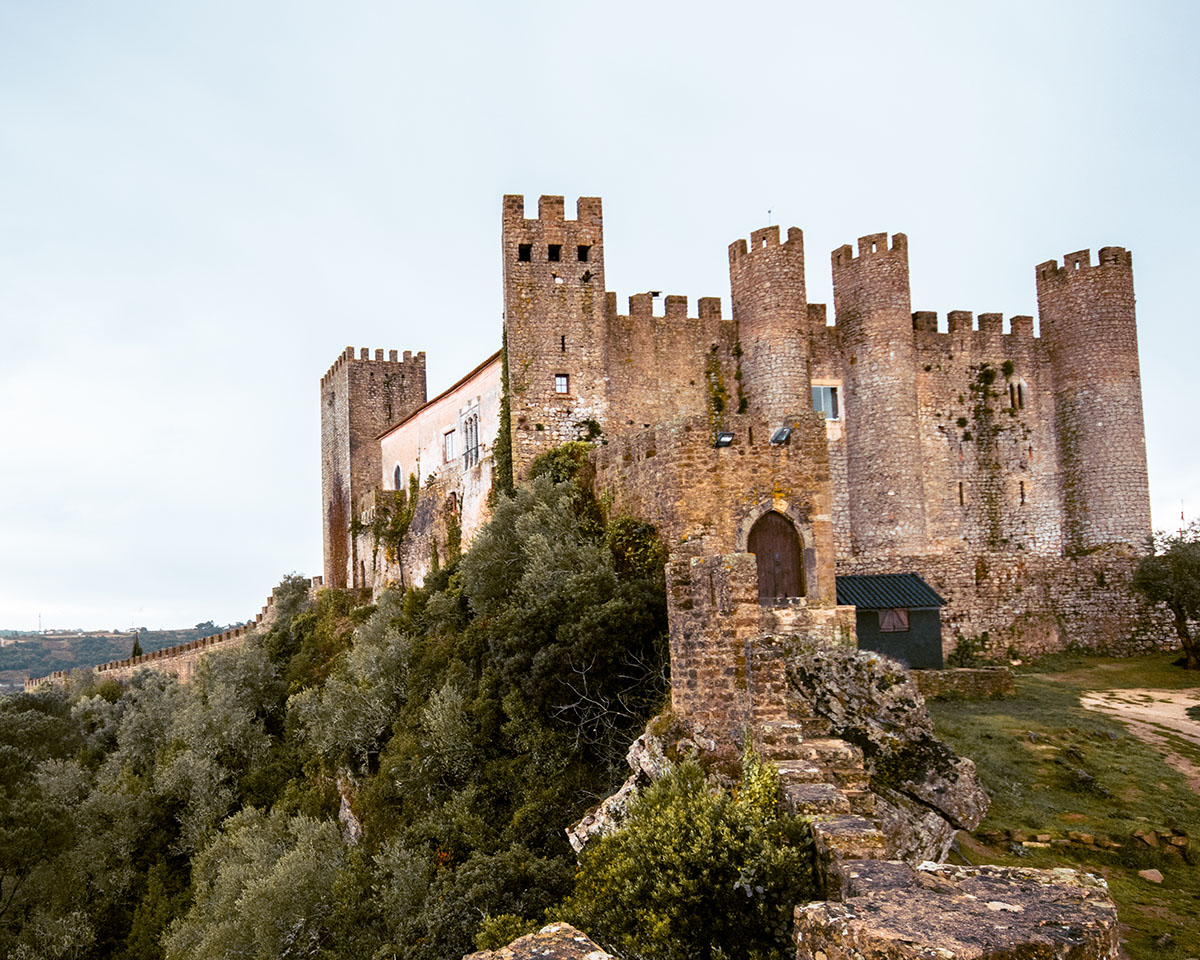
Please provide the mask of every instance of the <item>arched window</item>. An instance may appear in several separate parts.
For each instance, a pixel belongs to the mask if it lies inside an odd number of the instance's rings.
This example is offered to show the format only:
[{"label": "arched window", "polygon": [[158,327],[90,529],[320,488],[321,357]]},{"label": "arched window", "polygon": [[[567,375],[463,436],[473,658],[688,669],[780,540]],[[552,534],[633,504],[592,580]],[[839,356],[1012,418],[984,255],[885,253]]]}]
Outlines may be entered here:
[{"label": "arched window", "polygon": [[403,489],[402,480],[403,482],[403,476],[401,466],[398,462],[395,464],[393,476],[394,482],[393,489],[398,491]]},{"label": "arched window", "polygon": [[799,535],[791,521],[779,513],[771,511],[764,514],[753,526],[749,535],[748,550],[756,555],[760,603],[779,599],[804,596],[806,592],[804,578],[803,557]]}]

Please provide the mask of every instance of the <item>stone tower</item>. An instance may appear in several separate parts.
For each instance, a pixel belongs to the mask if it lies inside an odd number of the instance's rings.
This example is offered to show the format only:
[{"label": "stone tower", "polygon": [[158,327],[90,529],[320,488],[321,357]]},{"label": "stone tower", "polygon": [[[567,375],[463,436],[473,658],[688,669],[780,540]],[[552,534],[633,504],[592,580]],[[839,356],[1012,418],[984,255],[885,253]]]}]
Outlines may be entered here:
[{"label": "stone tower", "polygon": [[422,405],[426,399],[426,367],[424,351],[414,356],[407,350],[399,360],[396,350],[390,350],[386,361],[382,349],[375,350],[373,360],[365,347],[356,360],[353,348],[348,346],[321,380],[322,501],[323,509],[324,585],[331,587],[363,586],[349,528],[361,498],[381,484],[380,434]]},{"label": "stone tower", "polygon": [[606,415],[605,283],[601,199],[579,197],[576,220],[565,220],[563,196],[541,196],[536,220],[525,219],[523,196],[511,195],[504,197],[502,240],[506,343],[514,475],[519,479],[526,476],[532,459],[543,450],[586,434],[586,420],[604,423]]},{"label": "stone tower", "polygon": [[836,324],[841,332],[844,360],[847,467],[852,553],[898,556],[922,553],[926,542],[916,379],[917,362],[911,309],[906,235],[894,234],[890,247],[887,233],[859,238],[857,258],[848,244],[831,253]]},{"label": "stone tower", "polygon": [[780,243],[778,226],[753,231],[749,244],[742,238],[729,246],[729,258],[733,316],[742,350],[743,385],[751,413],[764,417],[772,425],[812,410],[808,364],[808,340],[803,238],[800,228],[789,228],[786,242]]},{"label": "stone tower", "polygon": [[1038,303],[1042,336],[1046,343],[1054,375],[1056,428],[1061,464],[1068,550],[1085,550],[1102,544],[1119,542],[1142,548],[1151,532],[1146,455],[1138,357],[1131,253],[1119,246],[1101,248],[1097,265],[1092,264],[1089,250],[1066,254],[1062,268],[1053,259],[1036,267]]}]

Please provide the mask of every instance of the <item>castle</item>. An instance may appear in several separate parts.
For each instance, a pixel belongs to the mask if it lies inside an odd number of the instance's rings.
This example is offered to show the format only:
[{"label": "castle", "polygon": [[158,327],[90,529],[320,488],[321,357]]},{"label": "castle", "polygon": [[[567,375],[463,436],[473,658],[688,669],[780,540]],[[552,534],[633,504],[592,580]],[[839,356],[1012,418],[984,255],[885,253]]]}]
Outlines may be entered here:
[{"label": "castle", "polygon": [[[751,536],[768,536],[787,583],[764,586],[773,599],[832,609],[835,574],[918,572],[945,596],[946,650],[965,640],[993,656],[1042,653],[1070,643],[1118,652],[1158,644],[1156,617],[1127,590],[1130,572],[1151,531],[1131,259],[1121,247],[1104,247],[1095,264],[1086,250],[1035,267],[1041,336],[1034,336],[1033,318],[990,313],[950,312],[941,331],[937,313],[911,310],[906,236],[876,233],[832,252],[834,315],[806,298],[804,237],[799,229],[762,228],[728,247],[733,317],[722,317],[720,298],[700,298],[691,317],[685,296],[631,295],[626,314],[606,286],[601,201],[580,197],[574,219],[566,219],[563,197],[541,196],[536,218],[526,218],[523,196],[506,196],[503,206],[504,347],[432,401],[426,398],[424,354],[347,349],[321,380],[324,584],[378,589],[388,583],[415,584],[469,538],[485,517],[499,441],[519,481],[539,454],[566,441],[596,436],[594,487],[614,509],[654,522],[676,558],[748,553]],[[401,508],[408,511],[402,537],[388,541],[380,532]],[[786,520],[769,531],[754,526],[769,513]]]}]

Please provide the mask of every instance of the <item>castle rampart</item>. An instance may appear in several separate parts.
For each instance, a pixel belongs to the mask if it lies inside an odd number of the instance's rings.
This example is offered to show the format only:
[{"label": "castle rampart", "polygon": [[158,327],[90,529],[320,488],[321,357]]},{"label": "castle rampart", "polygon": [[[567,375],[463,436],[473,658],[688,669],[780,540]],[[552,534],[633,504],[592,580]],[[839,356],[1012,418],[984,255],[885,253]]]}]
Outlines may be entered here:
[{"label": "castle rampart", "polygon": [[[201,658],[215,651],[240,647],[256,630],[269,628],[277,615],[274,591],[252,622],[216,634],[183,644],[120,660],[107,662],[92,668],[97,680],[127,681],[137,669],[150,669],[176,675],[182,683],[191,679]],[[29,694],[45,683],[63,686],[70,679],[71,671],[56,671],[41,678],[26,678],[23,689]],[[313,577],[310,582],[310,595],[323,587],[322,577]]]}]

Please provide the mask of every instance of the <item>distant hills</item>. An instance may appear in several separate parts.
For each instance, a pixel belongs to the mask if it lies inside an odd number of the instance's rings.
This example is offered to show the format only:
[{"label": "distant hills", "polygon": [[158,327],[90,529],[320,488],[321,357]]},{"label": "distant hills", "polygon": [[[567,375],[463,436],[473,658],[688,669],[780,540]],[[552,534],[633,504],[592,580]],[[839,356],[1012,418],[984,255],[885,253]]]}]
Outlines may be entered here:
[{"label": "distant hills", "polygon": [[48,631],[44,633],[30,633],[0,629],[0,694],[22,690],[26,676],[42,676],[54,671],[95,666],[109,661],[123,659],[129,656],[136,638],[145,653],[193,641],[222,631],[236,625],[217,626],[210,621],[191,628],[169,630],[113,631]]}]

